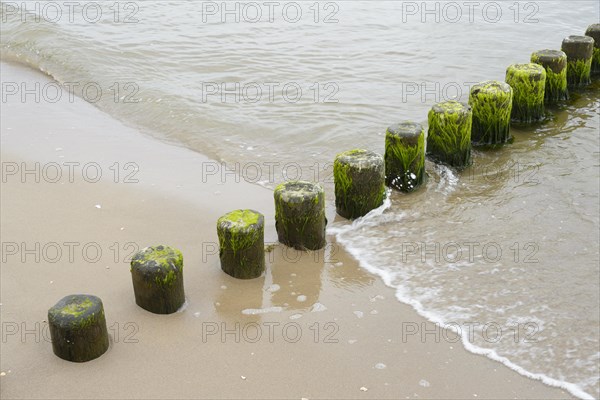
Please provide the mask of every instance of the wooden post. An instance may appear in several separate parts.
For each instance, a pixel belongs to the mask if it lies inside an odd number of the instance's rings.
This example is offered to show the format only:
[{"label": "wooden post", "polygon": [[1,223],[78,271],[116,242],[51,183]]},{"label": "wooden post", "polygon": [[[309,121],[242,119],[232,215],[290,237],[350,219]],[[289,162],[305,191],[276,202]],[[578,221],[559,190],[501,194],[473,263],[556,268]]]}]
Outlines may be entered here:
[{"label": "wooden post", "polygon": [[591,81],[591,71],[594,46],[594,39],[589,36],[577,36],[573,35],[564,39],[562,43],[562,51],[566,52],[568,65],[567,70],[567,80],[569,85],[575,87],[587,86]]},{"label": "wooden post", "polygon": [[48,319],[53,351],[59,357],[68,361],[79,362],[86,362],[99,357],[106,352],[109,346],[109,339],[102,301],[97,296],[78,294],[80,295],[70,295],[63,298],[48,311]]},{"label": "wooden post", "polygon": [[544,100],[546,104],[553,104],[569,98],[568,92],[567,75],[567,56],[563,51],[546,49],[534,52],[531,56],[531,62],[543,66],[546,71],[546,79]]},{"label": "wooden post", "polygon": [[337,213],[344,218],[353,219],[366,215],[370,211],[382,205],[385,195],[384,161],[382,155],[363,149],[355,149],[338,154],[335,159],[334,167],[335,200]]},{"label": "wooden post", "polygon": [[258,212],[253,210],[235,210],[219,218],[217,222],[217,230],[220,247],[220,257],[221,267],[223,271],[233,277],[240,279],[250,279],[259,277],[263,273],[265,266],[264,243],[264,216]]},{"label": "wooden post", "polygon": [[409,121],[405,121],[398,124],[388,127],[386,132],[385,147],[385,173],[386,185],[401,191],[408,192],[415,190],[423,181],[425,174],[425,137],[424,128],[419,124]]},{"label": "wooden post", "polygon": [[471,107],[466,104],[455,101],[446,101],[434,105],[429,112],[428,117],[429,127],[427,141],[427,154],[435,161],[459,168],[463,168],[471,165],[471,146],[472,112]]},{"label": "wooden post", "polygon": [[469,104],[472,107],[473,119],[471,135],[471,140],[474,145],[489,145],[502,144],[508,142],[510,138],[510,122],[512,107],[513,90],[507,83],[496,81],[484,81],[473,86],[470,93]]},{"label": "wooden post", "polygon": [[290,181],[278,185],[274,191],[276,228],[279,241],[284,244],[299,250],[317,250],[325,246],[326,240],[325,236],[326,224],[324,191],[320,184],[302,181]]},{"label": "wooden post", "polygon": [[511,115],[511,119],[516,122],[529,123],[540,120],[544,117],[545,110],[544,104],[546,73],[545,69],[540,65],[532,63],[526,64],[513,64],[508,67],[506,73],[506,82],[513,88],[513,106]]},{"label": "wooden post", "polygon": [[183,281],[183,257],[180,251],[168,246],[158,245],[160,246],[147,247],[136,253],[133,257],[131,263],[131,271],[136,304],[146,310],[158,314],[170,314],[176,312],[183,304],[185,300]]}]

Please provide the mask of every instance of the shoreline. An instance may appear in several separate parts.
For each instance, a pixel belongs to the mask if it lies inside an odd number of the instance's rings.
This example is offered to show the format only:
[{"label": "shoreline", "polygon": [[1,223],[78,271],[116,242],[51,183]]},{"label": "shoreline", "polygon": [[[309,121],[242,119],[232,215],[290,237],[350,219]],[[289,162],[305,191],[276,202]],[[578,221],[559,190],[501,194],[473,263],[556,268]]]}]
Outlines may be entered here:
[{"label": "shoreline", "polygon": [[[407,323],[436,328],[409,306],[396,301],[395,291],[367,271],[328,234],[328,246],[322,251],[301,254],[278,245],[267,257],[267,272],[262,278],[240,282],[220,272],[216,250],[216,218],[235,208],[253,208],[265,214],[265,243],[276,243],[272,191],[240,180],[222,182],[220,174],[202,174],[203,166],[219,164],[195,152],[148,138],[77,98],[74,102],[40,103],[5,102],[2,125],[2,161],[30,167],[34,163],[99,164],[102,177],[93,184],[88,176],[73,174],[73,181],[47,182],[48,175],[39,183],[26,174],[26,183],[12,177],[2,184],[2,242],[26,243],[30,246],[77,241],[82,245],[96,242],[102,251],[101,260],[91,263],[76,251],[73,262],[63,257],[50,263],[48,253],[37,262],[28,256],[21,262],[22,251],[2,263],[2,325],[20,328],[2,343],[1,371],[11,371],[1,377],[3,398],[81,398],[197,398],[200,394],[207,398],[450,398],[569,398],[566,391],[535,382],[491,360],[468,352],[461,343],[427,339],[402,340],[402,330]],[[82,291],[98,295],[103,300],[112,339],[110,351],[98,359],[84,364],[67,363],[55,357],[43,336],[43,328],[18,340],[24,331],[44,322],[46,310],[65,295]],[[187,308],[171,316],[155,316],[135,306],[126,257],[133,249],[157,244],[173,245],[183,251]],[[2,62],[2,80],[48,82],[49,78],[31,69]],[[269,337],[269,329],[292,323],[299,324],[302,334],[298,341],[280,331]],[[253,343],[249,331],[261,327],[261,339]],[[330,222],[336,221],[335,210],[328,204],[327,215]],[[134,381],[128,372],[133,370],[144,379]],[[165,370],[171,384],[164,384]],[[123,342],[135,337],[139,342]],[[139,182],[126,182],[126,176]]]}]

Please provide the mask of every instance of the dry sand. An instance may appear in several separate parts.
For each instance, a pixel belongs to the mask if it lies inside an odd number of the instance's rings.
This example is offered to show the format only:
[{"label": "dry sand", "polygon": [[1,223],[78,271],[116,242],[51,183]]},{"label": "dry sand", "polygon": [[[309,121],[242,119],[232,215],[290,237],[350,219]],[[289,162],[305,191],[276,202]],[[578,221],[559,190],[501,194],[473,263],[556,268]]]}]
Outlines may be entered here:
[{"label": "dry sand", "polygon": [[[266,275],[251,281],[238,281],[221,272],[216,251],[216,218],[234,208],[254,208],[266,214],[266,242],[275,242],[272,191],[236,179],[230,175],[224,181],[218,174],[202,179],[202,167],[215,162],[197,153],[144,136],[79,99],[54,103],[26,101],[14,96],[2,103],[2,152],[3,172],[14,166],[34,168],[36,162],[47,169],[36,183],[34,175],[4,175],[1,194],[1,231],[3,247],[0,305],[2,326],[0,394],[2,398],[216,398],[364,399],[403,398],[569,398],[569,393],[523,377],[496,362],[467,352],[452,334],[402,336],[403,326],[426,323],[408,306],[396,301],[393,290],[365,271],[330,238],[326,250],[301,254],[277,245],[269,254]],[[45,321],[48,308],[66,294],[91,293],[103,299],[111,340],[110,350],[98,359],[82,364],[70,363],[53,356]],[[168,244],[183,250],[187,307],[181,312],[167,316],[153,315],[135,305],[127,259],[133,249],[157,244]],[[50,82],[46,76],[20,66],[2,63],[2,82]],[[72,183],[67,176],[53,184],[52,163],[75,162]],[[125,162],[136,163],[138,183],[124,183],[122,174],[114,181],[114,162],[123,174]],[[84,181],[80,166],[96,162],[104,175],[97,184]],[[271,309],[264,314],[246,315],[242,310]],[[23,250],[35,248],[37,242],[41,249],[28,254]],[[328,219],[336,218],[329,208]],[[91,168],[85,178],[94,177]],[[75,250],[70,260],[69,246]]]}]

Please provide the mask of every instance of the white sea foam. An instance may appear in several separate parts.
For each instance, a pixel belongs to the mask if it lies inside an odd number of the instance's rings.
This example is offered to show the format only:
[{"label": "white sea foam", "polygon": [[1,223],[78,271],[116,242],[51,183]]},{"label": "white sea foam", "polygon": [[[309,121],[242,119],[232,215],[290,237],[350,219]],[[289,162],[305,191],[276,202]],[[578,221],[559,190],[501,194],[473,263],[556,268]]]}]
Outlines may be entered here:
[{"label": "white sea foam", "polygon": [[438,173],[440,179],[436,189],[437,191],[447,195],[454,191],[458,183],[458,178],[452,169],[444,165],[439,164],[435,164],[434,170]]}]

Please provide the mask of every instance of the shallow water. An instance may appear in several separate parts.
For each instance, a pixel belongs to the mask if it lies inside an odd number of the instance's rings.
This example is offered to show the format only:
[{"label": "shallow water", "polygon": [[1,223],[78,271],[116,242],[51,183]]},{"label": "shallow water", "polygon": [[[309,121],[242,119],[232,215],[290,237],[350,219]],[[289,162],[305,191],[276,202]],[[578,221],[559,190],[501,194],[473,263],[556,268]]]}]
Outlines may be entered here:
[{"label": "shallow water", "polygon": [[[564,36],[580,34],[600,17],[599,5],[594,1],[484,2],[471,14],[463,5],[459,20],[453,3],[428,3],[429,14],[422,14],[422,2],[313,2],[281,3],[268,18],[268,8],[261,2],[262,21],[252,23],[256,9],[238,8],[239,14],[222,15],[211,2],[149,1],[118,4],[118,16],[113,3],[104,5],[98,23],[93,8],[75,7],[71,22],[65,6],[59,15],[41,7],[37,11],[55,23],[10,9],[11,2],[2,2],[1,54],[4,59],[27,63],[44,71],[102,109],[152,135],[221,159],[248,180],[272,187],[285,178],[319,179],[332,198],[331,162],[336,153],[358,146],[381,152],[386,126],[407,118],[424,124],[428,110],[435,102],[457,97],[465,101],[469,86],[478,81],[503,78],[507,65],[528,61],[531,52],[544,48],[558,48]],[[474,165],[461,173],[427,163],[428,183],[410,196],[392,192],[387,206],[353,225],[337,220],[329,229],[364,265],[396,289],[399,300],[410,304],[430,319],[461,332],[468,350],[484,353],[522,372],[565,387],[579,396],[599,397],[599,205],[600,87],[599,82],[575,94],[566,105],[548,110],[546,122],[513,130],[514,142],[500,149],[474,152]],[[51,101],[50,87],[40,100]],[[299,9],[302,17],[293,23]],[[430,335],[422,340],[438,340]]]}]

